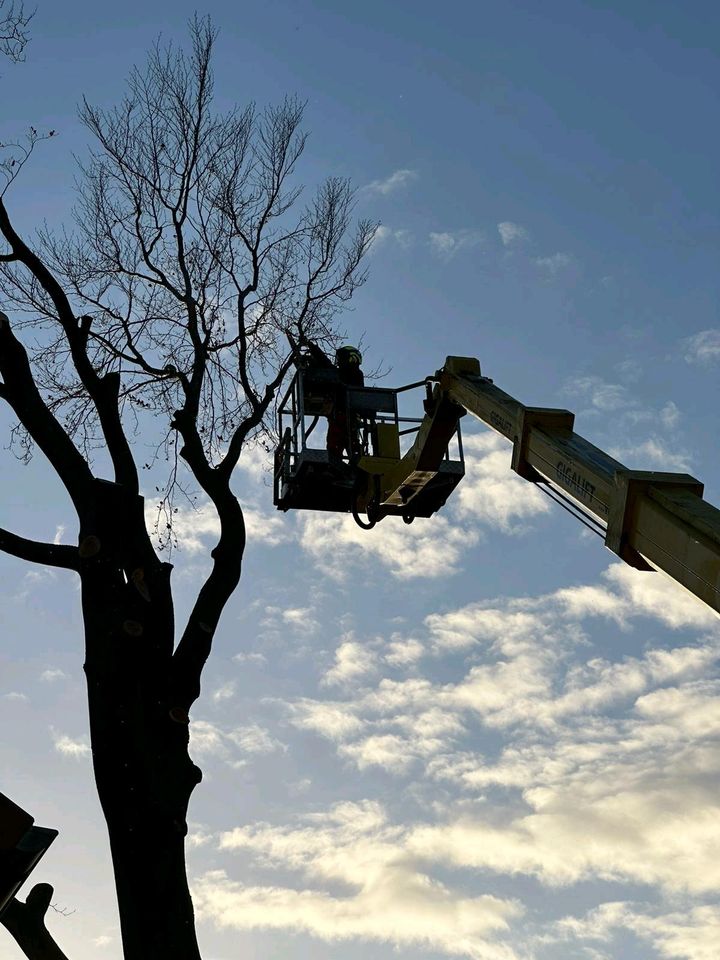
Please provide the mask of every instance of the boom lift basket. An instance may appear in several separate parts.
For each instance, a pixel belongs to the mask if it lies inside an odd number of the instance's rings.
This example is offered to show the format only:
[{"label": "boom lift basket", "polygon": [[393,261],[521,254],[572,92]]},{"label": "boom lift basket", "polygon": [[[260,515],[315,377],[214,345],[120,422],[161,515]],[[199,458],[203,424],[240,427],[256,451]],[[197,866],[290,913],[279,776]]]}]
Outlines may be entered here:
[{"label": "boom lift basket", "polygon": [[[279,442],[274,459],[274,503],[279,510],[299,509],[373,514],[375,520],[388,515],[401,515],[408,522],[416,516],[429,517],[442,506],[464,475],[464,462],[459,422],[435,472],[420,490],[413,490],[406,504],[383,503],[382,480],[384,475],[396,470],[402,459],[404,447],[411,443],[423,420],[398,414],[398,395],[423,383],[397,389],[347,386],[340,381],[337,370],[303,365],[303,359],[278,409]],[[346,432],[342,455],[329,453],[325,445],[326,418],[332,417],[338,403],[344,412],[341,422]]]}]

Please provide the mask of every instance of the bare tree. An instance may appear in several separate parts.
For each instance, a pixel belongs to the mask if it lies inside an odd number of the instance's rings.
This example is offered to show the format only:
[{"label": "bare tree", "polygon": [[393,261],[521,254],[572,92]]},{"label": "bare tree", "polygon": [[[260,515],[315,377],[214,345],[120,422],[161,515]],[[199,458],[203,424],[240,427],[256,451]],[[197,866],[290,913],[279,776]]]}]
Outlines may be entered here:
[{"label": "bare tree", "polygon": [[26,13],[23,2],[18,3],[13,0],[0,0],[0,52],[15,61],[23,60],[25,48],[30,39],[28,30],[30,22],[34,13]]},{"label": "bare tree", "polygon": [[[304,205],[292,178],[305,144],[302,104],[289,98],[277,107],[213,112],[212,52],[215,35],[207,19],[191,22],[192,53],[156,44],[144,69],[131,72],[126,99],[108,111],[84,103],[81,115],[97,144],[83,170],[75,233],[55,237],[44,231],[32,245],[15,230],[4,198],[0,198],[1,290],[10,318],[0,313],[0,397],[16,414],[22,451],[40,448],[63,483],[79,518],[78,546],[37,543],[0,529],[0,549],[28,561],[69,569],[80,575],[85,635],[85,661],[94,774],[109,834],[126,959],[199,960],[185,865],[186,819],[190,795],[203,776],[188,754],[189,712],[200,693],[200,680],[224,606],[239,582],[246,538],[242,507],[232,489],[232,474],[245,445],[264,431],[277,394],[305,337],[333,343],[335,316],[365,278],[363,263],[375,226],[363,220],[353,228],[353,194],[347,181],[331,177]],[[147,529],[136,452],[139,439],[159,435],[158,452],[169,458],[170,472],[160,504],[169,512],[186,475],[216,509],[220,530],[209,575],[200,588],[187,622],[175,635],[170,563],[164,561]]]}]

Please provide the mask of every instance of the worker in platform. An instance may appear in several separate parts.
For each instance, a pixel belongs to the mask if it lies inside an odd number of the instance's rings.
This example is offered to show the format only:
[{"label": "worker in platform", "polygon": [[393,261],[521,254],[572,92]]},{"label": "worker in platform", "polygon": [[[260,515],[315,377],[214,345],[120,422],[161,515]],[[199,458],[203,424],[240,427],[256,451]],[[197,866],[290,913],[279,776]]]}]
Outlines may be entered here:
[{"label": "worker in platform", "polygon": [[[328,417],[328,429],[326,445],[331,460],[337,461],[341,460],[343,451],[347,450],[349,456],[358,455],[360,451],[360,443],[358,434],[359,424],[357,416],[353,415],[350,421],[347,409],[347,391],[341,388],[336,390]],[[361,368],[362,356],[358,348],[348,345],[340,347],[336,352],[335,365],[317,344],[307,341],[311,364],[321,369],[336,369],[341,387],[364,387],[364,375]]]}]

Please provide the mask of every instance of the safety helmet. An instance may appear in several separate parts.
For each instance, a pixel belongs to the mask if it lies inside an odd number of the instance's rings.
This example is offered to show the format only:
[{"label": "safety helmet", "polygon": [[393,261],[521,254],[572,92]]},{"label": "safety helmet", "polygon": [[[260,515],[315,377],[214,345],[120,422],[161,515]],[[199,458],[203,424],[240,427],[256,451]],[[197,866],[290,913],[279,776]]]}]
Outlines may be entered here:
[{"label": "safety helmet", "polygon": [[357,347],[346,345],[336,350],[336,361],[338,365],[355,365],[360,366],[362,363],[362,355]]}]

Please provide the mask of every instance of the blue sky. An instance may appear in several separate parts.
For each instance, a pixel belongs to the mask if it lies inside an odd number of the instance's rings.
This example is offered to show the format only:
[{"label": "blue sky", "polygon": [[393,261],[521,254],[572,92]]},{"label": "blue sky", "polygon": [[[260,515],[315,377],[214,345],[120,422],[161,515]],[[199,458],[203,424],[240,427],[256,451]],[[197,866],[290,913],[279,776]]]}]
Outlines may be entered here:
[{"label": "blue sky", "polygon": [[[236,481],[252,530],[243,582],[227,611],[192,719],[193,753],[206,775],[193,798],[190,863],[204,958],[471,960],[710,960],[720,933],[719,634],[716,617],[658,575],[640,575],[616,562],[599,541],[509,471],[510,447],[466,417],[468,475],[441,514],[408,527],[389,519],[366,535],[343,516],[276,514],[262,458],[248,454]],[[720,461],[715,443],[720,335],[718,315],[718,7],[712,3],[618,2],[316,2],[206,5],[220,31],[215,69],[218,104],[276,101],[289,92],[306,99],[309,142],[299,176],[311,187],[327,174],[350,176],[358,188],[358,211],[383,222],[370,256],[371,277],[341,321],[354,341],[364,334],[365,367],[389,366],[388,386],[422,379],[452,354],[478,356],[485,374],[525,403],[574,409],[578,431],[635,469],[688,470],[706,483],[706,498],[720,504]],[[72,578],[0,556],[3,632],[0,655],[1,789],[61,833],[36,875],[55,884],[57,906],[74,912],[49,921],[71,960],[121,956],[106,839],[89,763],[78,593]],[[73,1],[39,5],[26,64],[2,66],[1,140],[31,124],[60,134],[41,148],[8,199],[23,229],[68,222],[75,166],[87,143],[74,111],[82,96],[107,106],[122,96],[124,77],[159,32],[182,43],[194,4],[129,1],[116,8]],[[72,517],[57,484],[38,459],[25,469],[3,450],[1,524],[33,537],[73,539]],[[180,613],[212,542],[211,516],[182,516],[175,575]],[[21,956],[6,936],[3,956]]]}]

